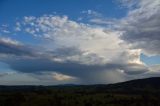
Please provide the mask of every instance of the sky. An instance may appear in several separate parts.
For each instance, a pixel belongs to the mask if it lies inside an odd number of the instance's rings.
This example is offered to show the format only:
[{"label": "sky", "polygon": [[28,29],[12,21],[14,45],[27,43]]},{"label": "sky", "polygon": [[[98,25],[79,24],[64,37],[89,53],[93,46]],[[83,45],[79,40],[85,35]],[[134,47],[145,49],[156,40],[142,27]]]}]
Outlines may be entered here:
[{"label": "sky", "polygon": [[106,84],[120,82],[139,78],[156,77],[160,77],[160,20],[160,0],[1,0],[0,3],[0,85],[48,85],[71,84]]}]

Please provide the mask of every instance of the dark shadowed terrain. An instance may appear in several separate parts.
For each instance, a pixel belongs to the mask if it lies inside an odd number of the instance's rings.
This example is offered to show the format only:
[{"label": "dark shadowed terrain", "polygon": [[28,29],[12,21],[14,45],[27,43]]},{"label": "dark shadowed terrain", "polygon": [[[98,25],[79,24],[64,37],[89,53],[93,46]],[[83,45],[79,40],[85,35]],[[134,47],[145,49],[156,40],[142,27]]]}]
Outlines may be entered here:
[{"label": "dark shadowed terrain", "polygon": [[121,83],[105,85],[70,85],[50,86],[0,86],[0,106],[160,106],[160,78],[156,77],[157,78],[151,78],[134,80]]}]

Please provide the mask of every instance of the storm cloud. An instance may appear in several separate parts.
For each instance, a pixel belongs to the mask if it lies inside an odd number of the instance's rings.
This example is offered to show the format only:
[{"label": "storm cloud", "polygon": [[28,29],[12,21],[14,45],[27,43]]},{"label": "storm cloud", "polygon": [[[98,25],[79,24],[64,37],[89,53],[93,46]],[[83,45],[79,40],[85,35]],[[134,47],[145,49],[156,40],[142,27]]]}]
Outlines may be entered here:
[{"label": "storm cloud", "polygon": [[[160,55],[160,47],[159,49],[160,41],[160,12],[160,4],[159,0],[142,0],[134,2],[127,2],[127,0],[121,0],[125,7],[127,3],[128,3],[128,14],[124,18],[120,19],[113,19],[111,23],[106,22],[105,19],[101,19],[93,20],[92,21],[101,23],[106,24],[111,24],[111,28],[106,27],[103,25],[93,25],[77,22],[71,19],[67,16],[51,15],[43,15],[38,17],[32,16],[26,16],[20,21],[16,22],[14,29],[15,33],[19,34],[26,33],[21,37],[29,36],[32,42],[24,42],[12,39],[12,37],[8,37],[0,36],[0,61],[8,65],[10,69],[17,72],[29,75],[40,80],[49,80],[47,81],[52,82],[51,80],[59,82],[68,81],[75,81],[88,84],[95,83],[109,83],[123,81],[136,78],[145,77],[152,75],[159,72],[157,71],[153,73],[152,72],[160,69],[148,66],[141,61],[140,57],[142,53],[149,55]],[[36,45],[32,44],[36,38],[38,40]],[[1,77],[8,74],[2,74]],[[95,17],[100,19],[102,17]]]},{"label": "storm cloud", "polygon": [[[130,44],[132,44],[132,47],[142,49],[145,54],[148,55],[159,55],[160,53],[160,47],[159,49],[160,41],[160,20],[159,22],[160,16],[160,1],[158,0],[153,0],[155,1],[149,0],[141,0],[137,3],[133,5],[136,5],[136,8],[130,11],[129,12],[127,16],[128,17],[126,17],[120,21],[119,29],[120,29],[124,32],[121,38]],[[138,0],[134,0],[136,1]]]},{"label": "storm cloud", "polygon": [[25,55],[29,55],[27,56],[32,55],[35,54],[31,52],[33,51],[29,49],[31,48],[26,47],[28,46],[21,45],[18,41],[12,40],[9,38],[1,38],[0,41],[0,54],[3,54],[8,55],[6,54],[11,55],[15,55],[19,56],[22,55],[20,56]]}]

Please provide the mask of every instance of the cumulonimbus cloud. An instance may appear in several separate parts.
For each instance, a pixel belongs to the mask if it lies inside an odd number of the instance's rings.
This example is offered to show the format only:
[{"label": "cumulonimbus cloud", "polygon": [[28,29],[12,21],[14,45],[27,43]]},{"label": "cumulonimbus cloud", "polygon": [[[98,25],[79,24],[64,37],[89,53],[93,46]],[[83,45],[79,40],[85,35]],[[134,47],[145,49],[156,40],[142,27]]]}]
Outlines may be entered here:
[{"label": "cumulonimbus cloud", "polygon": [[[87,24],[81,23],[71,20],[66,16],[45,15],[40,17],[28,16],[24,17],[22,21],[17,23],[15,32],[24,32],[31,36],[35,39],[41,39],[40,46],[31,46],[29,49],[25,43],[19,44],[18,41],[15,41],[10,38],[7,40],[0,40],[0,55],[4,54],[9,55],[0,59],[3,62],[7,63],[11,69],[15,70],[18,72],[35,74],[36,75],[44,75],[48,76],[48,74],[53,75],[53,72],[59,74],[54,74],[54,80],[65,80],[74,78],[82,81],[88,83],[106,83],[115,82],[128,79],[133,78],[137,75],[141,75],[150,72],[150,69],[144,63],[140,61],[140,55],[142,52],[151,55],[160,53],[160,51],[158,47],[159,43],[159,15],[159,7],[157,7],[158,1],[156,0],[149,5],[144,2],[144,0],[141,0],[136,8],[129,11],[129,14],[124,18],[120,20],[117,20],[113,23],[114,29],[106,30],[106,28],[102,26],[92,26]],[[144,5],[148,8],[145,10]],[[149,0],[145,1],[149,3]],[[145,11],[149,10],[148,12]]]}]

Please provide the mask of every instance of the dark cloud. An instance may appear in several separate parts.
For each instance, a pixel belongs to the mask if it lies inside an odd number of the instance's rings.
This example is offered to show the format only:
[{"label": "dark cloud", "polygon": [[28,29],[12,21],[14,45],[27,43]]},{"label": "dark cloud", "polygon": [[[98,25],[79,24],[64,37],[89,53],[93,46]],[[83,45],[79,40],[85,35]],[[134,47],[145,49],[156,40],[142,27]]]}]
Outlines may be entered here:
[{"label": "dark cloud", "polygon": [[5,40],[0,40],[0,54],[4,54],[15,55],[19,56],[24,55],[33,55],[33,54],[29,48],[23,45],[16,44],[4,41]]},{"label": "dark cloud", "polygon": [[123,19],[120,25],[120,30],[121,28],[124,32],[124,33],[121,37],[122,39],[131,44],[132,44],[133,48],[137,48],[142,49],[144,53],[152,55],[159,54],[160,54],[160,47],[159,49],[160,41],[160,20],[159,22],[160,16],[160,4],[159,0],[153,0],[155,1],[147,0],[141,0],[139,3],[139,5],[140,7],[130,11],[127,17]]},{"label": "dark cloud", "polygon": [[120,64],[119,66],[117,65],[112,64],[104,65],[93,65],[81,64],[77,62],[72,61],[60,62],[53,61],[49,59],[45,58],[37,58],[29,59],[31,58],[26,59],[25,57],[24,59],[20,58],[22,59],[17,59],[7,60],[6,63],[10,64],[11,67],[15,70],[28,73],[34,73],[46,71],[59,71],[57,72],[72,74],[77,75],[85,73],[87,71],[98,71],[107,69],[111,69],[116,67],[120,67]]},{"label": "dark cloud", "polygon": [[149,69],[145,66],[142,64],[137,64],[133,63],[135,64],[129,64],[125,66],[127,67],[124,67],[124,72],[129,75],[133,75],[142,74],[149,71]]},{"label": "dark cloud", "polygon": [[0,75],[0,77],[3,77],[8,76],[16,73],[10,72],[1,72]]},{"label": "dark cloud", "polygon": [[9,75],[8,73],[0,73],[0,77],[3,77]]},{"label": "dark cloud", "polygon": [[[127,75],[135,75],[147,72],[148,70],[145,66],[136,64],[129,64],[131,65],[125,64],[117,64],[111,63],[100,65],[102,64],[91,64],[89,65],[85,64],[81,64],[77,62],[73,61],[59,62],[53,61],[50,59],[46,58],[42,58],[38,57],[40,58],[26,58],[16,59],[16,58],[5,61],[8,65],[9,64],[12,69],[18,71],[18,72],[36,74],[41,74],[44,72],[56,72],[72,76],[76,77],[84,81],[85,82],[92,82],[92,84],[95,80],[96,82],[104,80],[105,78],[108,79],[102,74],[106,72],[114,73],[118,70],[124,70],[124,73]],[[103,78],[100,77],[103,76]]]},{"label": "dark cloud", "polygon": [[53,51],[49,51],[49,53],[54,55],[55,56],[62,57],[67,56],[80,55],[84,52],[75,47],[60,47],[62,48],[57,48],[57,49]]},{"label": "dark cloud", "polygon": [[[118,63],[114,63],[98,64],[88,64],[82,63],[78,61],[71,60],[59,61],[55,61],[54,58],[61,57],[77,55],[81,55],[83,52],[76,48],[59,48],[54,51],[50,52],[51,51],[46,51],[39,54],[35,51],[29,48],[24,45],[23,46],[19,45],[9,44],[11,43],[0,42],[1,49],[1,53],[6,53],[9,55],[16,55],[12,57],[6,57],[3,59],[1,59],[2,62],[7,63],[10,67],[12,69],[18,72],[24,73],[28,73],[38,75],[40,75],[46,72],[56,72],[76,77],[88,83],[100,82],[104,82],[106,78],[103,73],[108,73],[114,76],[113,73],[118,74],[117,70],[123,70],[126,75],[132,75],[144,73],[149,70],[143,65],[135,64]],[[91,54],[91,57],[96,57],[96,54]],[[30,56],[28,57],[25,56]],[[118,77],[120,76],[115,76]]]}]

